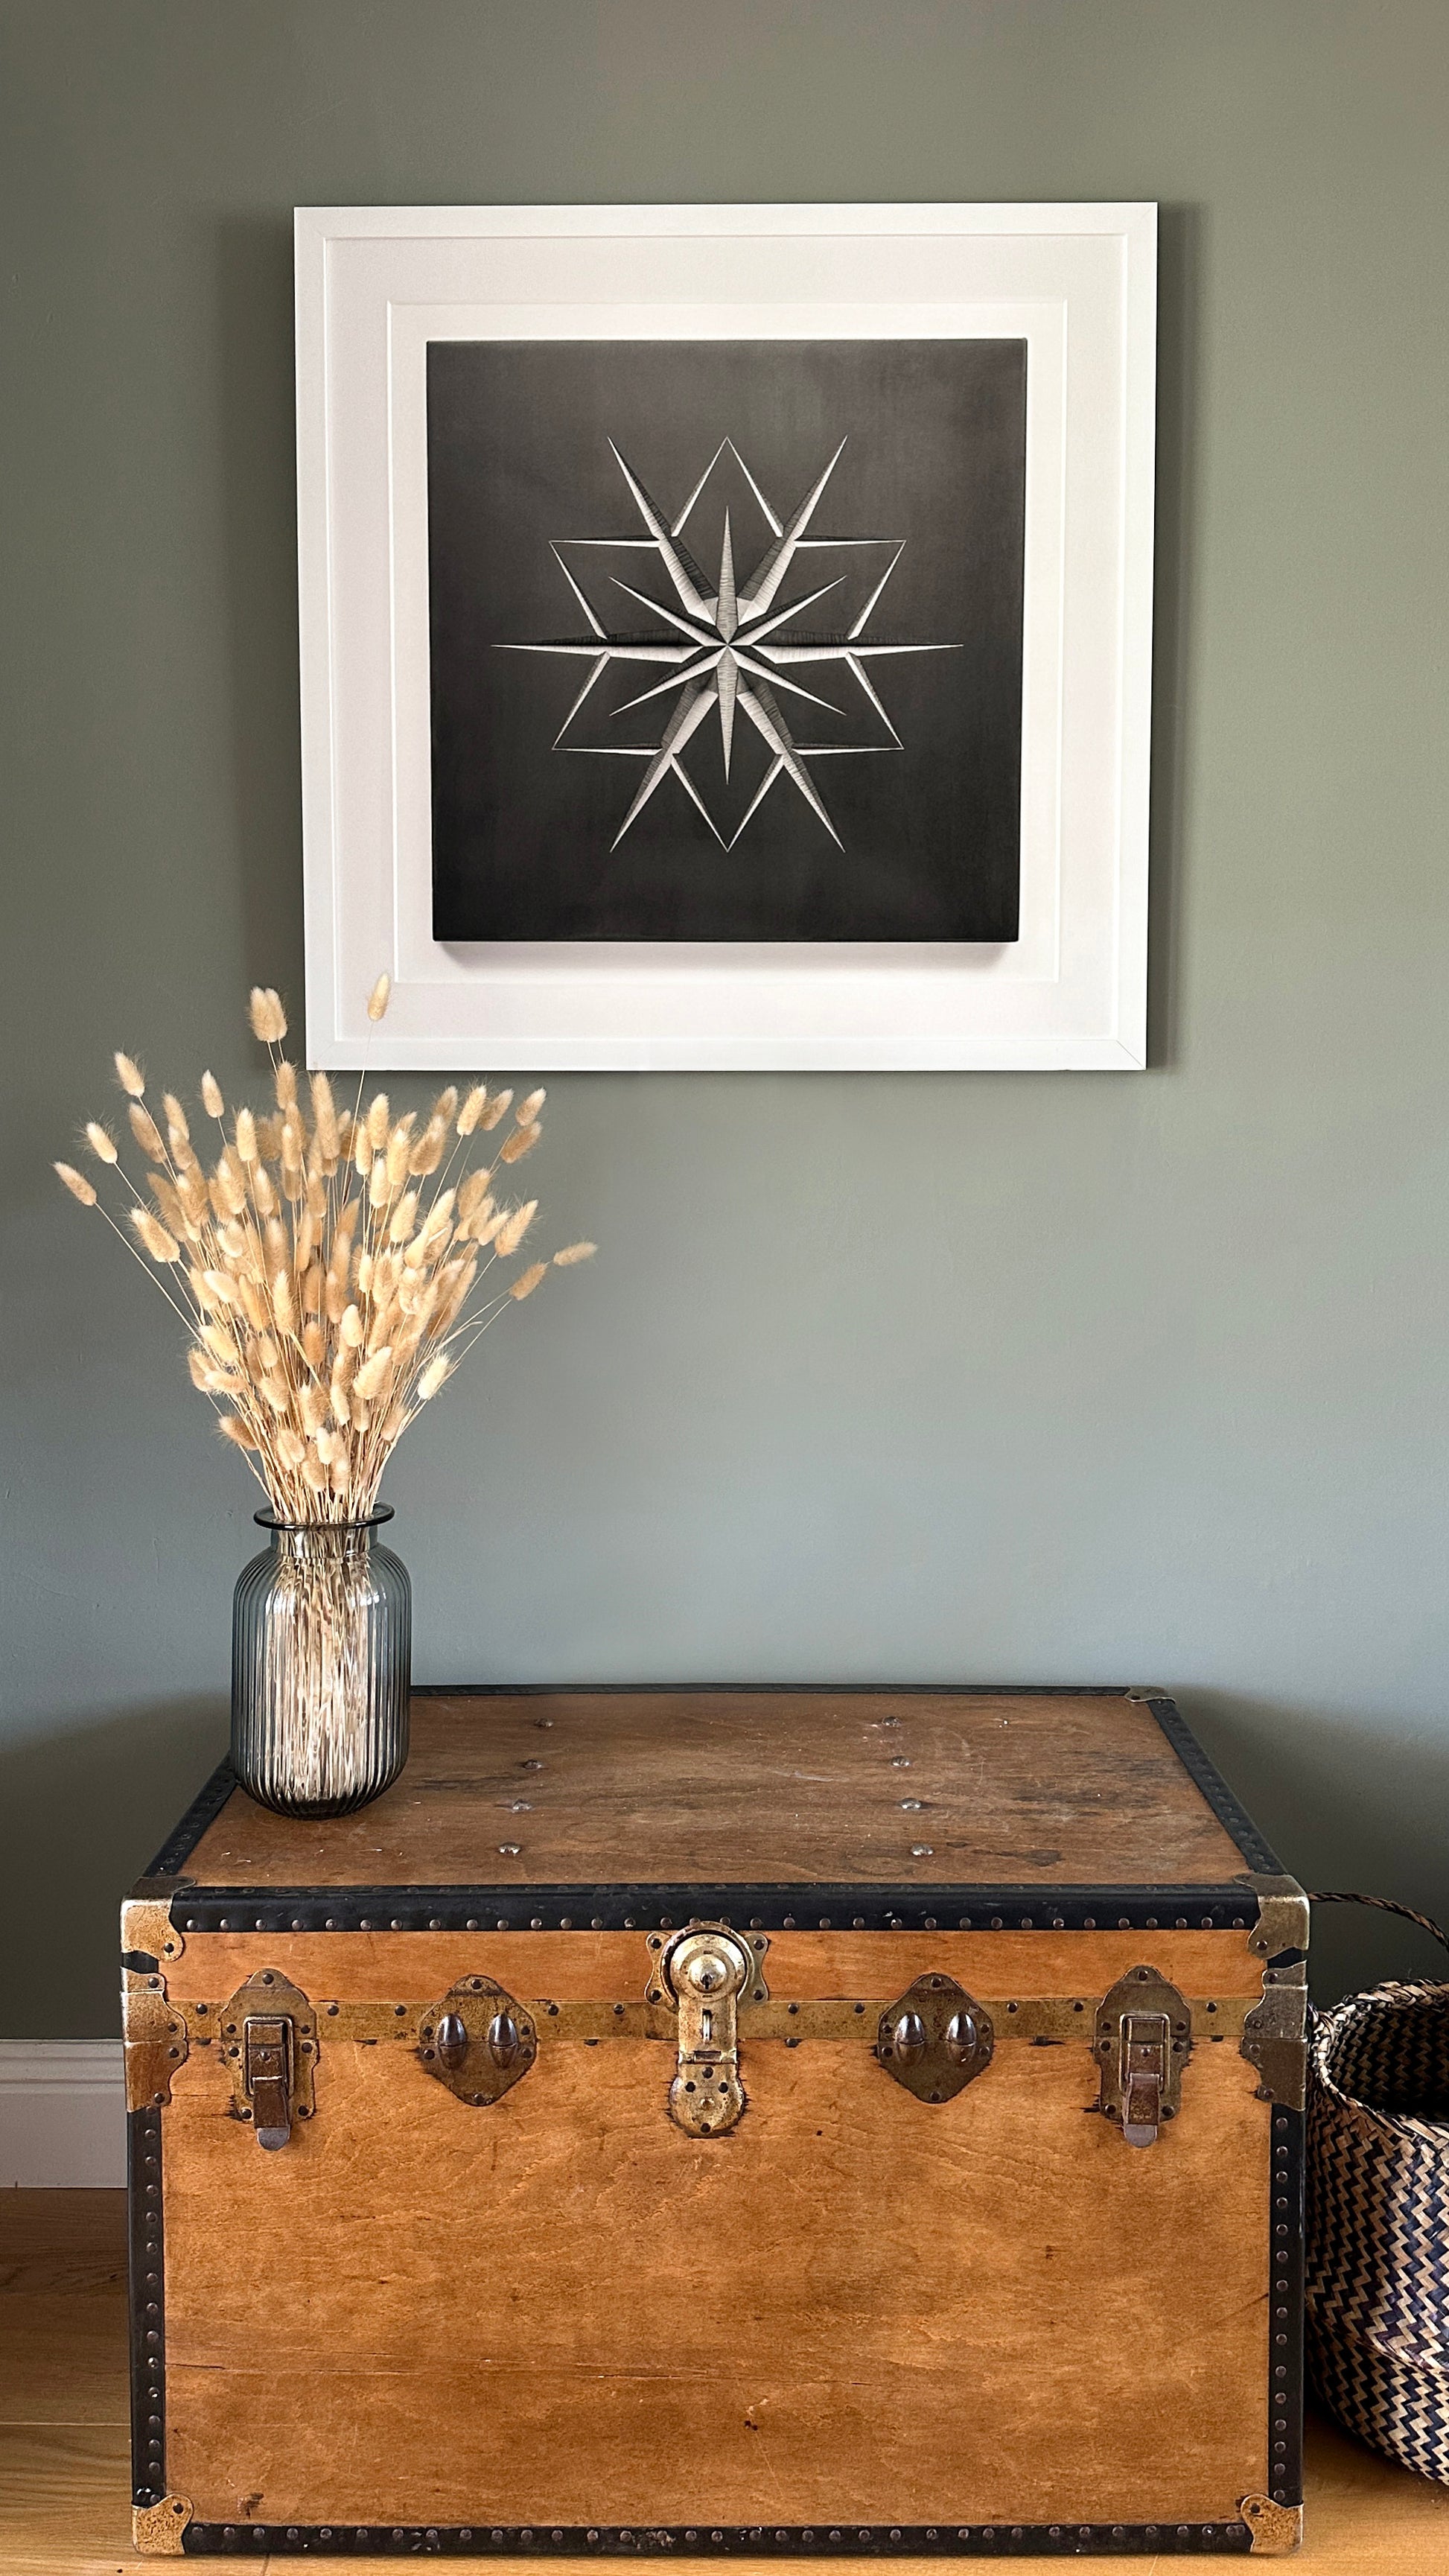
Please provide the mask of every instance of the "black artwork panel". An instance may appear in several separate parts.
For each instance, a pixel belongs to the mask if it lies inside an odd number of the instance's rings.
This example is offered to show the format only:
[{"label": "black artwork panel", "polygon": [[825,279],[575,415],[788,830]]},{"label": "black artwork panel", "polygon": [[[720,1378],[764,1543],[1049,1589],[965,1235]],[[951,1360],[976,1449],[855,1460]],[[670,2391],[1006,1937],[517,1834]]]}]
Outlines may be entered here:
[{"label": "black artwork panel", "polygon": [[[441,940],[1014,941],[1018,929],[1026,376],[1022,341],[441,343],[427,353],[433,800],[434,935]],[[839,459],[773,598],[740,626],[728,774],[714,663],[729,616],[720,608],[726,516],[737,592],[745,600],[770,549],[840,448]],[[682,601],[625,472],[626,465],[671,530],[707,474],[678,537],[706,610]],[[672,719],[697,702],[703,718],[657,786],[619,837]],[[620,658],[511,648],[598,640],[589,611],[605,639],[634,649]],[[844,661],[848,642],[945,647]],[[782,740],[829,819],[822,819],[782,761]],[[638,648],[678,648],[691,663],[643,661]],[[860,622],[899,545],[901,552],[868,619]],[[769,662],[783,647],[828,658]]]}]

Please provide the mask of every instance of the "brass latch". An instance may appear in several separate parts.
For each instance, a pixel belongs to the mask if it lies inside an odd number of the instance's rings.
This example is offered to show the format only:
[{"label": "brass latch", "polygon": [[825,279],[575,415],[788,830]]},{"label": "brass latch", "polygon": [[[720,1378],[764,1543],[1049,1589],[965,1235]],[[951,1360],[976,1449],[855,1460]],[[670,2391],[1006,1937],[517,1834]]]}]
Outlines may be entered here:
[{"label": "brass latch", "polygon": [[950,1976],[933,1973],[921,1977],[879,2017],[876,2053],[885,2070],[918,2099],[933,2105],[951,2100],[990,2064],[994,2048],[993,2024],[984,2009]]},{"label": "brass latch", "polygon": [[764,1998],[758,1963],[743,1938],[724,1925],[691,1925],[665,1947],[655,1973],[660,1993],[675,2004],[677,2015],[677,2071],[669,2092],[670,2115],[689,2135],[702,2138],[720,2134],[734,2127],[746,2103],[738,2066],[737,2005],[746,1991]]},{"label": "brass latch", "polygon": [[1116,1982],[1097,2010],[1095,2044],[1100,2082],[1097,2109],[1121,2125],[1125,2143],[1138,2148],[1155,2144],[1162,2122],[1174,2118],[1180,2105],[1181,2071],[1191,2048],[1191,2009],[1179,1990],[1152,1968],[1143,1965]]},{"label": "brass latch", "polygon": [[221,2036],[232,2083],[234,2113],[242,2120],[253,2123],[260,2147],[275,2151],[289,2143],[294,2119],[311,2118],[315,2106],[314,2077],[317,2049],[315,2017],[309,1999],[277,1971],[263,1970],[247,1980],[221,2012]]}]

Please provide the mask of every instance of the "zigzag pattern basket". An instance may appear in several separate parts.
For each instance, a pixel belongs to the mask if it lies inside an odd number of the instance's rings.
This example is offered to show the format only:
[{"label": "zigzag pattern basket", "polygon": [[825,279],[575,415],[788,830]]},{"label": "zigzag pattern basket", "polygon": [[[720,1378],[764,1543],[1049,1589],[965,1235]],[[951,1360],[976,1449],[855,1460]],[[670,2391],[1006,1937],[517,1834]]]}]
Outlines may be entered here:
[{"label": "zigzag pattern basket", "polygon": [[[1307,2115],[1307,2349],[1316,2394],[1345,2429],[1376,2450],[1423,2475],[1449,2485],[1449,1984],[1386,1983],[1314,2017],[1310,2046]],[[1419,1923],[1449,1947],[1437,1924],[1381,1899],[1325,1899],[1369,1903]]]}]

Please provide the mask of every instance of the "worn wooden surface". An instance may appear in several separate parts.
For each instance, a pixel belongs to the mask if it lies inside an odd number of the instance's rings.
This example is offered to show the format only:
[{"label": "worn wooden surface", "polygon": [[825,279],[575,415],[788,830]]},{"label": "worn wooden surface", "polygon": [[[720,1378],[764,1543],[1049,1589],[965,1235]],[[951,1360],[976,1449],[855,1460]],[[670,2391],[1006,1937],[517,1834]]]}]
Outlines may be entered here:
[{"label": "worn wooden surface", "polygon": [[[121,2193],[0,2192],[0,2569],[4,2576],[134,2576],[157,2563],[131,2553],[125,2393],[124,2204]],[[1449,2493],[1389,2465],[1312,2419],[1308,2428],[1306,2539],[1302,2555],[1289,2563],[1306,2576],[1442,2576],[1449,2565]],[[1169,2576],[1181,2558],[1138,2555],[1092,2561],[1107,2576]],[[385,2563],[373,2556],[327,2559],[337,2576],[361,2576]],[[292,2576],[297,2559],[258,2554],[252,2563],[273,2576]],[[734,2561],[738,2576],[779,2576],[779,2562]],[[902,2562],[907,2576],[940,2576],[941,2560]],[[49,2356],[45,2378],[33,2378],[26,2361],[39,2344]],[[561,2560],[561,2576],[583,2576],[584,2561]],[[852,2576],[865,2576],[867,2561],[842,2561]]]},{"label": "worn wooden surface", "polygon": [[954,2521],[1226,2521],[1266,2479],[1268,2144],[1270,2114],[1237,2050],[1199,2050],[1184,2082],[1184,2115],[1143,2155],[1098,2117],[1090,2049],[1003,2042],[988,2074],[939,2111],[916,2102],[861,2049],[825,2042],[752,2051],[742,2125],[718,2141],[691,2142],[668,2119],[669,2049],[622,2039],[593,2049],[560,2042],[491,2110],[468,2108],[386,2044],[327,2052],[316,2119],[272,2156],[233,2117],[223,2064],[198,2050],[178,2074],[163,2125],[167,2238],[168,2480],[206,2521],[467,2522],[487,2511],[499,2523]]},{"label": "worn wooden surface", "polygon": [[400,1781],[376,1803],[350,1817],[317,1823],[275,1816],[236,1793],[185,1865],[200,1882],[240,1886],[381,1884],[838,1883],[1203,1884],[1236,1877],[1246,1864],[1143,1705],[1121,1694],[824,1693],[778,1690],[517,1694],[415,1699],[411,1759]]}]

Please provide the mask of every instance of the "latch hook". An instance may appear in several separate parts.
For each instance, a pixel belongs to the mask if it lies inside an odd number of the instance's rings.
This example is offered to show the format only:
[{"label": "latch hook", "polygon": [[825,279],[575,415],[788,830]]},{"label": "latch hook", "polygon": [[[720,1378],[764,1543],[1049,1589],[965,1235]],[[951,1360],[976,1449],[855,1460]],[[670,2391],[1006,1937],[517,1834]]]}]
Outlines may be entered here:
[{"label": "latch hook", "polygon": [[291,2135],[293,2082],[292,2021],[285,2015],[251,2015],[243,2024],[244,2088],[250,2099],[259,2147],[274,2151],[286,2145]]}]

